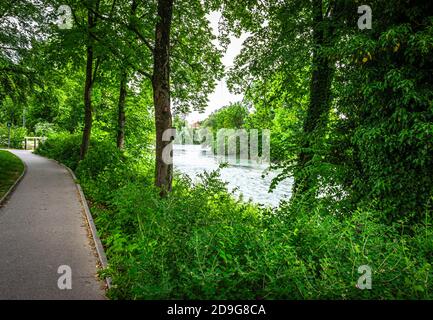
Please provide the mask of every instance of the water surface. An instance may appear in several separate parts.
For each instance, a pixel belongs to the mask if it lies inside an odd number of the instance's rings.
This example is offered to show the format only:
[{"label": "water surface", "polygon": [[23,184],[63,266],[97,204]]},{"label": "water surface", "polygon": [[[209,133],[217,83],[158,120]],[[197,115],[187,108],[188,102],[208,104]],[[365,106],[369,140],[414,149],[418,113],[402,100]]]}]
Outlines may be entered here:
[{"label": "water surface", "polygon": [[[235,165],[233,161],[228,167],[220,169],[221,179],[228,183],[229,190],[233,190],[236,186],[239,190],[235,192],[238,195],[242,193],[245,200],[251,199],[253,202],[276,207],[281,199],[290,199],[292,184],[292,179],[287,179],[279,184],[275,190],[271,193],[268,192],[272,179],[278,174],[274,171],[265,175],[268,165],[251,162],[247,164],[245,162],[240,165]],[[175,170],[187,175],[192,179],[196,179],[197,175],[205,171],[209,172],[218,169],[219,165],[218,158],[211,153],[210,150],[204,149],[199,145],[174,145],[174,164]]]}]

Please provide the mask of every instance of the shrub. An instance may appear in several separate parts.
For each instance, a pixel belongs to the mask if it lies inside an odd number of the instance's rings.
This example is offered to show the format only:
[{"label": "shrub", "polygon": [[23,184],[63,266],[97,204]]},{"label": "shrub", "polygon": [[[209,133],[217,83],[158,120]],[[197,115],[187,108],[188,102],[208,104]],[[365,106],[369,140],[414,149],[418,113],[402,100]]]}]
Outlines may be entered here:
[{"label": "shrub", "polygon": [[[330,215],[323,217],[317,212],[311,215],[303,214],[295,218],[283,210],[277,214],[264,211],[250,205],[236,202],[225,192],[218,187],[218,182],[208,179],[191,189],[188,185],[178,185],[171,196],[159,202],[157,192],[135,184],[126,186],[116,194],[110,210],[99,211],[96,221],[103,235],[111,265],[109,272],[115,285],[109,296],[118,299],[372,299],[431,298],[432,281],[430,260],[432,253],[431,230],[426,227],[415,228],[413,236],[400,234],[397,227],[380,224],[374,217],[374,212],[356,211],[350,219],[342,221]],[[373,290],[361,290],[355,287],[360,276],[357,268],[363,265],[369,265],[373,272]]]},{"label": "shrub", "polygon": [[67,133],[56,133],[49,136],[48,139],[37,148],[36,153],[61,162],[73,170],[77,168],[79,161],[80,155],[81,135],[77,134],[72,135]]}]

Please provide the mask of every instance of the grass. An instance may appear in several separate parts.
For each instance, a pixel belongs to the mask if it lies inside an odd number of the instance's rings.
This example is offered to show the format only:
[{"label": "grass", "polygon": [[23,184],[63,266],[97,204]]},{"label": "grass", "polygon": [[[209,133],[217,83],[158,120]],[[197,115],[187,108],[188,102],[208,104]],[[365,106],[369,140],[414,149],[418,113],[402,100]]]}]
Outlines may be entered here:
[{"label": "grass", "polygon": [[10,152],[0,150],[0,199],[4,196],[9,189],[21,175],[24,169],[24,166],[21,160]]}]

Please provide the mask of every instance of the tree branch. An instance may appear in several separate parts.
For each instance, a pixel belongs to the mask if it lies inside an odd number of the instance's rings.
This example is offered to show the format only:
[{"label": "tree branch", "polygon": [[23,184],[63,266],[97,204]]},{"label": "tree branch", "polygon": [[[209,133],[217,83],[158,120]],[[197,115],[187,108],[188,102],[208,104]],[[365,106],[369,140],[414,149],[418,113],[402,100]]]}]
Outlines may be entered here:
[{"label": "tree branch", "polygon": [[111,17],[107,17],[97,12],[92,8],[86,6],[86,8],[92,12],[95,16],[105,21],[107,21],[112,23],[114,21],[122,26],[135,33],[140,40],[144,43],[149,50],[153,53],[154,49],[150,42],[143,36],[135,26],[132,26],[130,22],[129,23],[125,23],[121,21],[117,20],[113,20]]}]

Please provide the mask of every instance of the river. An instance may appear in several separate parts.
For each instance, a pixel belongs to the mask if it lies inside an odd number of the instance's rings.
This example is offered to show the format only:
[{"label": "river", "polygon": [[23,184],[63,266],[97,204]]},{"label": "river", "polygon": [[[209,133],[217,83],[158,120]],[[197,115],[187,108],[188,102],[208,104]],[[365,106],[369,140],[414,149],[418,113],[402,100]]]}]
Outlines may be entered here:
[{"label": "river", "polygon": [[[221,169],[221,179],[228,183],[229,190],[238,189],[235,193],[237,195],[242,194],[245,200],[251,199],[254,203],[262,204],[268,206],[277,207],[281,199],[289,199],[291,194],[292,182],[291,178],[283,181],[270,193],[268,192],[272,179],[278,174],[274,170],[266,175],[264,174],[269,165],[252,163],[247,165],[242,165],[230,164],[226,167]],[[218,169],[219,165],[218,159],[208,150],[204,149],[199,145],[181,145],[175,144],[173,148],[174,153],[173,163],[176,171],[189,176],[194,181],[199,173],[205,171],[209,172]]]}]

